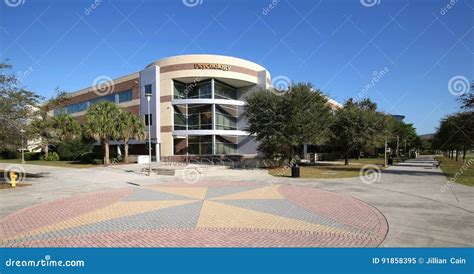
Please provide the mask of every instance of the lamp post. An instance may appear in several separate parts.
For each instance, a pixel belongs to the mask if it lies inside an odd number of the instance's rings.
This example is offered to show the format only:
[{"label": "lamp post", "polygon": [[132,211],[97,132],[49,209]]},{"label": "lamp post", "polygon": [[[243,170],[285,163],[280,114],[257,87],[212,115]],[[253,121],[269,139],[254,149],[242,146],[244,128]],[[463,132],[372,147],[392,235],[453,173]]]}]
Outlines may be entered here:
[{"label": "lamp post", "polygon": [[387,167],[387,132],[385,132],[384,148],[384,167]]},{"label": "lamp post", "polygon": [[24,136],[25,130],[23,129],[20,130],[21,136],[21,147],[22,145],[21,150],[22,156],[21,163],[23,164],[25,163],[24,154]]},{"label": "lamp post", "polygon": [[150,105],[150,100],[152,95],[151,90],[147,90],[147,88],[145,88],[145,96],[147,100],[148,114],[148,144],[149,144],[148,148],[149,152],[149,161],[148,176],[152,175],[151,174],[151,160],[152,162],[151,155],[151,124]]},{"label": "lamp post", "polygon": [[399,136],[397,136],[396,153],[397,161],[397,162],[401,162],[399,160]]}]

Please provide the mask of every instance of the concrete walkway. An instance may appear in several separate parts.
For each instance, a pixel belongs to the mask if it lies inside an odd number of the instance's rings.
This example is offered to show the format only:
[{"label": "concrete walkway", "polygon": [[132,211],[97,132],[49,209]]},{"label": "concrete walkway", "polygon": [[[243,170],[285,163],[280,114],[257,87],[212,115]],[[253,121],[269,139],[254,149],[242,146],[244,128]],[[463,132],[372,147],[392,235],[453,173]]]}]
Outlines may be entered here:
[{"label": "concrete walkway", "polygon": [[[432,168],[433,156],[424,156],[383,170],[379,181],[372,184],[366,184],[359,178],[331,179],[320,180],[277,178],[268,175],[266,170],[257,169],[247,170],[202,169],[200,183],[219,181],[238,181],[242,182],[286,184],[311,187],[346,194],[368,203],[377,208],[388,221],[389,231],[381,246],[400,246],[417,247],[440,246],[474,246],[474,188],[457,184],[449,184],[439,169]],[[0,218],[20,209],[44,202],[105,189],[119,189],[131,186],[131,183],[143,186],[164,182],[183,181],[181,177],[163,176],[156,176],[149,177],[137,172],[137,166],[121,166],[80,169],[59,168],[30,165],[22,165],[27,173],[40,173],[45,177],[29,180],[34,186],[10,190],[0,191],[2,206],[0,210]],[[4,169],[9,165],[0,163],[0,168]]]}]

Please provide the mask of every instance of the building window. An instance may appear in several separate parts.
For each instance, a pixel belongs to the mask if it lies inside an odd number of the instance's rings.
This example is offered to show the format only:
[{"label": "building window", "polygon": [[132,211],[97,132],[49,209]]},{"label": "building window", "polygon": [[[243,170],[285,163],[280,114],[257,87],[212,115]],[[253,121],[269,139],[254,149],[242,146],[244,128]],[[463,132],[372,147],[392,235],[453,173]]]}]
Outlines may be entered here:
[{"label": "building window", "polygon": [[226,155],[233,154],[237,154],[237,148],[238,138],[235,136],[226,136],[216,135],[216,154],[222,154]]},{"label": "building window", "polygon": [[151,112],[150,114],[145,114],[144,118],[145,122],[145,125],[148,126],[152,126],[153,124],[153,120]]},{"label": "building window", "polygon": [[185,99],[186,97],[187,90],[186,89],[186,85],[182,83],[175,81],[174,82],[174,98],[177,99]]},{"label": "building window", "polygon": [[208,99],[212,98],[212,85],[211,80],[207,80],[198,83],[194,82],[187,84],[182,83],[177,81],[173,81],[174,89],[174,99]]},{"label": "building window", "polygon": [[218,99],[229,99],[236,100],[237,98],[237,93],[236,89],[230,86],[219,82],[220,81],[215,80],[214,82],[214,86],[215,98]]},{"label": "building window", "polygon": [[204,136],[189,136],[188,139],[189,154],[200,155],[208,155],[212,154],[212,136],[210,135],[206,135]]},{"label": "building window", "polygon": [[212,129],[212,105],[189,105],[188,108],[188,114],[187,118],[188,122],[188,129],[191,130],[197,130],[208,129],[206,130]]},{"label": "building window", "polygon": [[186,127],[187,123],[186,110],[187,106],[185,105],[175,105],[173,106],[174,110],[174,130],[186,130],[187,126]]},{"label": "building window", "polygon": [[216,122],[215,126],[217,130],[236,130],[237,128],[237,124],[238,114],[237,107],[235,106],[216,105],[216,112],[215,116],[216,118]]},{"label": "building window", "polygon": [[132,90],[127,90],[129,91],[126,91],[118,93],[118,103],[120,103],[127,102],[132,100]]},{"label": "building window", "polygon": [[145,95],[148,94],[152,94],[152,84],[148,84],[144,86],[144,89]]}]

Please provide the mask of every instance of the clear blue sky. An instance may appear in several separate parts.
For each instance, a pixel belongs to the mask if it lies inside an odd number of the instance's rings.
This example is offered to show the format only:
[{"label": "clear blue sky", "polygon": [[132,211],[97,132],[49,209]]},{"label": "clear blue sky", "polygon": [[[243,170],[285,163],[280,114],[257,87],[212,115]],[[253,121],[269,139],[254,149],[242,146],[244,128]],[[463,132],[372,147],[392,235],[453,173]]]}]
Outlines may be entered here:
[{"label": "clear blue sky", "polygon": [[[440,1],[432,0],[364,0],[373,7],[366,7],[358,0],[258,1],[186,0],[195,7],[187,7],[182,0],[165,1],[95,0],[99,5],[93,8],[93,1],[2,0],[0,4],[0,59],[8,58],[14,66],[14,72],[24,76],[22,85],[50,98],[56,86],[71,92],[89,86],[97,76],[106,75],[113,78],[138,71],[154,60],[173,55],[199,53],[230,55],[251,60],[265,66],[274,77],[283,75],[295,82],[304,81],[310,82],[340,102],[357,95],[374,79],[374,72],[386,71],[385,75],[365,92],[366,96],[376,101],[380,109],[389,113],[406,115],[406,121],[415,124],[419,134],[434,132],[440,118],[458,110],[459,105],[448,89],[448,82],[454,76],[463,76],[470,80],[474,80],[474,3],[470,0],[459,0],[448,10],[449,0]],[[277,3],[272,9],[268,8],[272,2]]]}]

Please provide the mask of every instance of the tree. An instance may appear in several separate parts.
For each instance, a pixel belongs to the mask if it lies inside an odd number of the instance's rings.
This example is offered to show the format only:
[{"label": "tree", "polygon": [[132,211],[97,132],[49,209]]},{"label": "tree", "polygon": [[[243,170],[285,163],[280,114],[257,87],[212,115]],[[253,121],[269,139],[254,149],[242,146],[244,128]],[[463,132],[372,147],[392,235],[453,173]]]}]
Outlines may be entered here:
[{"label": "tree", "polygon": [[130,112],[126,111],[121,111],[119,119],[118,127],[119,137],[124,140],[125,152],[125,163],[129,163],[128,162],[129,139],[143,139],[145,136],[145,126],[143,122],[140,117]]},{"label": "tree", "polygon": [[383,131],[382,115],[376,111],[377,105],[368,99],[365,99],[359,102],[356,102],[350,99],[343,105],[345,106],[336,112],[334,121],[330,126],[332,134],[332,141],[341,148],[344,152],[345,165],[349,165],[349,156],[354,153],[357,153],[357,157],[359,157],[361,150],[375,139],[382,137]]},{"label": "tree", "polygon": [[54,116],[50,113],[60,107],[70,99],[66,91],[59,90],[57,87],[55,91],[56,92],[55,96],[44,102],[35,109],[35,113],[30,126],[30,129],[35,139],[38,139],[41,147],[45,154],[46,159],[49,153],[49,146],[56,144],[61,140],[59,134],[61,130],[58,131],[58,129],[55,125],[56,121]]},{"label": "tree", "polygon": [[55,116],[52,120],[52,125],[55,130],[56,130],[58,137],[60,141],[63,141],[67,139],[73,139],[79,137],[81,133],[81,128],[79,123],[77,120],[66,113],[60,113],[59,115]]},{"label": "tree", "polygon": [[458,152],[462,150],[463,156],[463,160],[465,160],[466,153],[468,149],[472,148],[473,144],[474,128],[474,111],[468,111],[466,112],[462,112],[450,115],[442,119],[433,139],[433,147],[436,149],[443,150],[448,157],[452,158],[456,157],[456,162],[458,159]]},{"label": "tree", "polygon": [[104,164],[107,165],[110,163],[109,158],[109,143],[111,139],[115,139],[120,136],[119,127],[119,118],[121,114],[120,109],[113,103],[106,101],[102,101],[95,104],[88,109],[85,116],[84,121],[84,132],[86,136],[93,138],[100,142],[102,149],[104,153]]},{"label": "tree", "polygon": [[39,103],[42,97],[19,86],[21,84],[16,75],[8,73],[7,70],[11,70],[12,66],[5,61],[0,62],[0,129],[0,151],[13,150],[17,150],[21,144],[22,138],[20,130],[26,130],[28,122],[35,116],[34,109]]},{"label": "tree", "polygon": [[271,91],[261,90],[249,95],[247,101],[244,112],[248,125],[246,131],[256,136],[256,140],[260,142],[259,151],[263,152],[268,158],[279,158],[292,160],[298,153],[301,146],[305,144],[311,144],[318,145],[323,143],[328,140],[329,132],[327,125],[330,121],[332,116],[327,100],[320,90],[315,90],[310,83],[299,83],[292,86],[291,90],[281,95],[277,95]]}]

